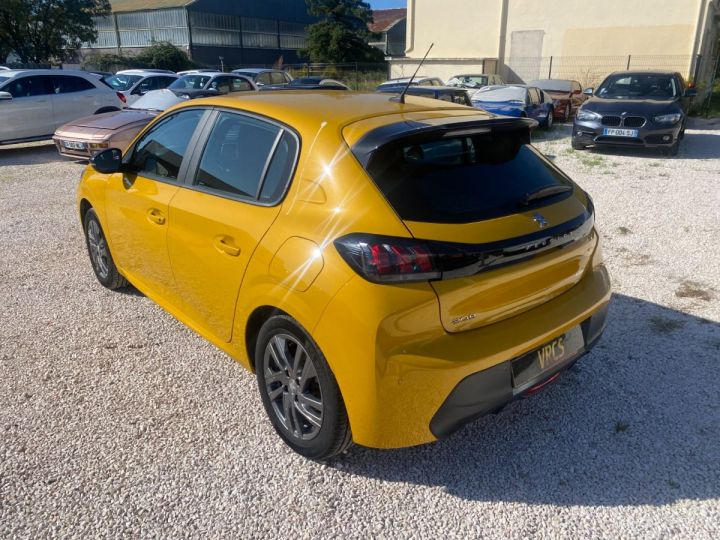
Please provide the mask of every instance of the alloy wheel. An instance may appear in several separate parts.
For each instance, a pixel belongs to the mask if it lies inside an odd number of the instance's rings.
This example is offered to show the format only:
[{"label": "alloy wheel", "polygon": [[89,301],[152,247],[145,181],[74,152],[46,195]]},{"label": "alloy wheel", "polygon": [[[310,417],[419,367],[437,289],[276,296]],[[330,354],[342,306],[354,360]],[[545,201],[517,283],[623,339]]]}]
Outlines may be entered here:
[{"label": "alloy wheel", "polygon": [[106,279],[109,274],[107,243],[98,223],[94,220],[89,220],[87,230],[87,239],[92,263],[98,275],[101,279]]},{"label": "alloy wheel", "polygon": [[268,341],[263,358],[263,371],[265,387],[273,412],[286,433],[296,439],[303,440],[311,440],[317,436],[322,426],[324,409],[321,390],[315,365],[307,351],[299,341],[289,334],[276,334]]}]

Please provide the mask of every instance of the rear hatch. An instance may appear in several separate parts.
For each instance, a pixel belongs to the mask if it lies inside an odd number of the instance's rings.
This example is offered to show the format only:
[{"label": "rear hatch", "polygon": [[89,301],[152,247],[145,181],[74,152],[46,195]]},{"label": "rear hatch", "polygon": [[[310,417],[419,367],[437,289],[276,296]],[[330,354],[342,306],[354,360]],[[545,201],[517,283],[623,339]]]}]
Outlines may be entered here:
[{"label": "rear hatch", "polygon": [[593,226],[594,215],[590,198],[562,172],[530,145],[530,128],[536,124],[528,119],[486,118],[467,118],[460,124],[456,118],[445,127],[436,118],[429,124],[407,122],[374,130],[352,145],[353,151],[421,247],[380,245],[390,253],[432,253],[432,262],[424,265],[437,271],[429,280],[438,296],[442,323],[447,332],[459,332],[491,324],[526,311],[563,293],[578,282],[590,264],[597,241]]}]

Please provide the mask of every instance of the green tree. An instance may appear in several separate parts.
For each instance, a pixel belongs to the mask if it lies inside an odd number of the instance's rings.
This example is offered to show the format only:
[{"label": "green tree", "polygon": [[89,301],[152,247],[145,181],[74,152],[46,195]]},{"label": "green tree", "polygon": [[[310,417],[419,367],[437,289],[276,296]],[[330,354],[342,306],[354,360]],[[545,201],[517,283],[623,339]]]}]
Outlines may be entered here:
[{"label": "green tree", "polygon": [[172,44],[165,41],[153,42],[151,46],[145,49],[139,54],[135,58],[142,67],[147,67],[159,69],[165,69],[173,71],[181,71],[193,67],[193,65],[185,54]]},{"label": "green tree", "polygon": [[367,26],[373,20],[370,5],[366,2],[359,0],[306,0],[309,13],[322,19],[308,27],[307,48],[301,51],[303,55],[309,57],[311,61],[336,63],[351,62],[379,62],[383,60],[383,53],[367,44],[371,35]]},{"label": "green tree", "polygon": [[108,0],[0,0],[0,49],[9,49],[15,52],[23,62],[43,63],[53,60],[62,60],[71,52],[77,50],[83,42],[93,42],[98,36],[92,17],[102,16],[110,14],[110,5]]}]

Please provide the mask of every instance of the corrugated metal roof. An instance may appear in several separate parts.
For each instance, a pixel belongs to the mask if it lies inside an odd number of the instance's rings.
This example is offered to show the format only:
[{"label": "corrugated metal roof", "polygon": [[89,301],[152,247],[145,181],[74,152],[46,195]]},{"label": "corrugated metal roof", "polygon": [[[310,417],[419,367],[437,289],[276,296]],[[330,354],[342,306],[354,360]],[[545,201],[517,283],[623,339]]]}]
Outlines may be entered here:
[{"label": "corrugated metal roof", "polygon": [[110,0],[111,6],[113,12],[126,12],[150,10],[181,7],[194,3],[197,0]]}]

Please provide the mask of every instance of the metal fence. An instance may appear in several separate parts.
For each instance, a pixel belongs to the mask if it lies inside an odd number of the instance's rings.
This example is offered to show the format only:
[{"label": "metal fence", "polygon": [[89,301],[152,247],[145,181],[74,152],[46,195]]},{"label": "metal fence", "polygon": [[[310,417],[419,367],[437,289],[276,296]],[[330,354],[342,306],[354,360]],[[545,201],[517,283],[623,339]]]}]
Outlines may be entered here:
[{"label": "metal fence", "polygon": [[501,75],[509,82],[520,83],[540,79],[564,79],[577,80],[584,86],[597,86],[610,72],[634,69],[641,70],[664,70],[680,72],[685,78],[692,79],[696,75],[700,56],[682,55],[648,56],[634,55],[619,55],[617,56],[559,56],[537,57],[510,57],[506,62],[501,71]]}]

